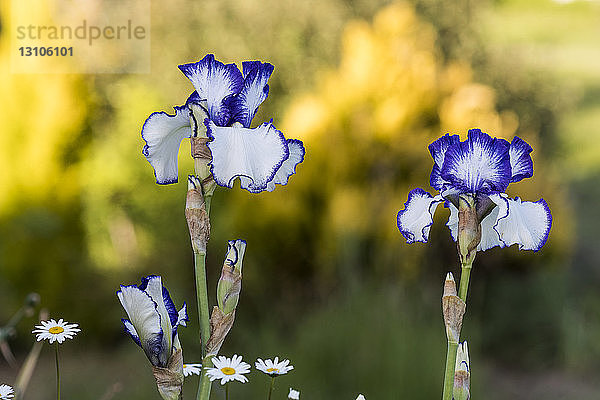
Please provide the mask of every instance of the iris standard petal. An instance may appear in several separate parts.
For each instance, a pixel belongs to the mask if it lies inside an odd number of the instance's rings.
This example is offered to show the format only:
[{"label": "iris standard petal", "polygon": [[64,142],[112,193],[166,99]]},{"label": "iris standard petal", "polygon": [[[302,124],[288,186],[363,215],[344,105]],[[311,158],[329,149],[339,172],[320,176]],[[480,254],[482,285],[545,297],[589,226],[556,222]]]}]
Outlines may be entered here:
[{"label": "iris standard petal", "polygon": [[541,199],[535,202],[522,201],[519,197],[513,199],[507,198],[508,211],[506,217],[498,219],[494,227],[507,247],[517,243],[520,250],[531,250],[538,251],[546,243],[552,223],[552,217],[548,206],[545,200]]},{"label": "iris standard petal", "polygon": [[[165,366],[170,352],[170,346],[168,349],[164,336],[171,336],[169,335],[163,335],[163,330],[161,327],[161,318],[157,310],[157,305],[152,299],[149,294],[135,286],[121,286],[120,290],[116,293],[129,318],[129,321],[134,328],[143,349],[151,363],[156,366]],[[126,329],[129,326],[125,324]]]},{"label": "iris standard petal", "polygon": [[244,80],[244,84],[239,94],[230,99],[229,105],[234,116],[234,120],[241,123],[244,127],[248,128],[260,104],[267,98],[269,91],[269,86],[267,83],[274,69],[273,65],[256,61],[242,62]]},{"label": "iris standard petal", "polygon": [[289,154],[288,158],[284,161],[277,171],[273,179],[268,182],[266,190],[269,191],[273,191],[276,184],[286,185],[291,175],[295,173],[297,165],[302,162],[303,162],[305,154],[305,149],[302,142],[300,140],[292,139],[287,139]]},{"label": "iris standard petal", "polygon": [[517,182],[525,178],[533,177],[533,162],[530,154],[533,150],[531,146],[522,139],[518,137],[514,137],[510,144],[509,154],[512,174],[511,178],[511,182]]},{"label": "iris standard petal", "polygon": [[434,161],[434,165],[430,177],[430,185],[437,190],[441,192],[449,182],[443,179],[440,175],[447,149],[452,145],[460,143],[460,137],[457,135],[446,134],[439,138],[428,146],[431,155]]},{"label": "iris standard petal", "polygon": [[441,178],[449,182],[455,187],[463,191],[473,193],[480,192],[484,193],[503,192],[511,181],[511,170],[509,152],[510,145],[506,140],[493,138],[478,129],[469,130],[468,140],[449,146],[446,151],[443,165],[441,171]]},{"label": "iris standard petal", "polygon": [[224,101],[230,96],[239,93],[243,86],[243,78],[241,73],[235,64],[224,64],[214,58],[214,55],[208,54],[201,60],[195,63],[183,64],[178,67],[184,74],[191,81],[201,100],[206,100],[208,110],[209,118],[215,122],[218,126],[224,126],[228,124],[232,116],[230,111]]},{"label": "iris standard petal", "polygon": [[189,111],[186,106],[175,106],[175,115],[170,115],[164,112],[156,112],[151,114],[146,120],[143,126],[141,135],[146,144],[143,148],[142,153],[154,169],[157,184],[169,184],[178,182],[178,167],[177,158],[181,141],[185,138],[189,138],[191,134]]},{"label": "iris standard petal", "polygon": [[407,202],[404,203],[405,209],[398,212],[397,219],[397,224],[398,228],[407,241],[407,243],[412,243],[416,241],[421,242],[427,242],[431,225],[433,224],[433,216],[438,205],[444,201],[440,194],[434,197],[420,188],[415,188],[409,193]]},{"label": "iris standard petal", "polygon": [[231,127],[219,127],[212,121],[206,120],[207,136],[212,139],[208,144],[213,157],[211,164],[211,169],[216,183],[221,186],[232,188],[236,178],[240,179],[241,187],[253,193],[257,193],[266,189],[268,182],[272,180],[280,166],[289,157],[289,151],[284,135],[270,123],[265,123],[254,129],[245,128],[240,123],[236,123]]}]

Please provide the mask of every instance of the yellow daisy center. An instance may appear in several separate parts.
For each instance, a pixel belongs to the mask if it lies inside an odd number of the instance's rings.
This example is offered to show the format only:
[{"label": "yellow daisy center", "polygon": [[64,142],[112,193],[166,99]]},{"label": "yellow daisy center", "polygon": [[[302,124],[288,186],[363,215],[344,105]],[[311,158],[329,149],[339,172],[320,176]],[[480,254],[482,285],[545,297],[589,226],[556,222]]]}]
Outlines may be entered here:
[{"label": "yellow daisy center", "polygon": [[268,373],[279,372],[279,369],[277,368],[268,368],[267,371]]},{"label": "yellow daisy center", "polygon": [[49,333],[54,334],[59,334],[64,332],[64,328],[59,326],[54,326],[48,329],[48,331]]},{"label": "yellow daisy center", "polygon": [[235,369],[228,367],[223,367],[225,368],[221,368],[221,372],[225,374],[226,375],[232,375],[236,373]]}]

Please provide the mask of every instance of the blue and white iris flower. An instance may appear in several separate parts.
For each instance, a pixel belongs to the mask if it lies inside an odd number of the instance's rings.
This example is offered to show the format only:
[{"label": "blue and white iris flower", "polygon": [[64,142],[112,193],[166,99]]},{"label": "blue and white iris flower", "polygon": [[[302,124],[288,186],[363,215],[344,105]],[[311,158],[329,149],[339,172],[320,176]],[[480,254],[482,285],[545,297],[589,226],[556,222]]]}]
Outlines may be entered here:
[{"label": "blue and white iris flower", "polygon": [[121,285],[117,295],[129,318],[122,320],[126,331],[143,350],[153,366],[165,368],[174,350],[181,348],[177,334],[178,325],[186,326],[188,318],[185,302],[181,309],[177,311],[167,289],[163,287],[160,276],[151,275],[141,279],[141,285]]},{"label": "blue and white iris flower", "polygon": [[420,188],[414,189],[409,193],[405,208],[398,213],[397,224],[400,231],[409,243],[418,242],[427,242],[435,210],[440,203],[445,202],[445,206],[450,208],[450,217],[447,224],[451,231],[453,239],[457,241],[458,227],[458,200],[460,196],[472,196],[481,228],[481,239],[477,247],[478,252],[497,246],[504,248],[518,243],[519,249],[537,251],[546,243],[552,222],[552,217],[547,203],[542,199],[535,202],[523,201],[519,198],[510,198],[504,193],[509,184],[533,176],[533,164],[530,154],[533,150],[530,145],[518,137],[514,137],[510,143],[503,139],[493,138],[478,129],[471,129],[465,141],[461,142],[459,136],[446,134],[429,145],[429,150],[434,160],[434,164],[430,177],[430,185],[441,193],[433,196]]},{"label": "blue and white iris flower", "polygon": [[286,185],[290,176],[295,173],[296,167],[304,158],[305,150],[301,141],[287,138],[270,122],[251,128],[251,122],[261,103],[267,98],[269,90],[268,80],[274,68],[271,64],[258,61],[242,62],[242,73],[235,64],[224,64],[209,54],[198,62],[180,65],[179,68],[192,83],[195,89],[183,106],[174,106],[175,114],[171,115],[164,112],[155,112],[148,117],[142,129],[142,137],[146,143],[142,152],[154,169],[157,184],[169,184],[177,182],[178,176],[177,157],[181,141],[185,138],[202,137],[209,139],[208,146],[212,154],[211,169],[215,182],[220,186],[232,188],[235,180],[239,178],[242,188],[254,193],[274,190],[276,184]]}]

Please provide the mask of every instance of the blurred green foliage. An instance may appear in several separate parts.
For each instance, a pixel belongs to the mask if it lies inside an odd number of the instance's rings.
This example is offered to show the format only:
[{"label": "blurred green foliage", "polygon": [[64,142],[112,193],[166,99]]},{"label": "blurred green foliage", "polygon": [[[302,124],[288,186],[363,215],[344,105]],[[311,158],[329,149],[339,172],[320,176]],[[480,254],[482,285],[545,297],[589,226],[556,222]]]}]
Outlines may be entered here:
[{"label": "blurred green foliage", "polygon": [[[361,391],[369,398],[430,398],[439,394],[445,342],[438,300],[446,270],[458,271],[455,249],[444,223],[448,211],[439,209],[428,245],[405,245],[394,220],[412,187],[426,188],[432,164],[426,145],[445,132],[465,134],[468,128],[478,127],[495,136],[510,138],[516,133],[534,146],[535,177],[513,186],[509,194],[533,201],[543,196],[551,206],[555,223],[548,244],[537,254],[495,248],[477,257],[464,332],[472,351],[474,392],[486,398],[535,398],[533,387],[507,384],[518,373],[538,382],[531,374],[558,369],[591,374],[597,367],[600,299],[593,289],[600,280],[595,260],[598,216],[577,207],[595,202],[589,183],[598,177],[597,151],[590,144],[598,134],[569,136],[564,132],[585,131],[598,119],[599,92],[587,84],[598,75],[586,70],[578,81],[546,62],[543,75],[518,47],[525,36],[548,44],[570,42],[556,30],[544,37],[521,28],[546,32],[550,27],[537,20],[540,9],[560,20],[558,5],[541,0],[532,5],[522,1],[489,2],[420,0],[396,3],[362,0],[293,1],[190,1],[152,2],[152,72],[147,75],[10,75],[5,32],[0,36],[1,103],[0,174],[3,184],[0,207],[0,322],[8,318],[29,291],[38,291],[53,316],[79,322],[84,330],[69,347],[65,389],[79,399],[97,398],[116,381],[122,384],[117,398],[146,398],[155,394],[150,372],[136,368],[135,376],[126,376],[134,365],[147,363],[142,353],[121,332],[122,311],[114,294],[119,284],[135,283],[144,274],[161,274],[177,305],[194,303],[193,267],[183,213],[186,185],[156,186],[151,168],[141,154],[140,127],[149,113],[183,103],[193,88],[176,67],[212,52],[225,63],[257,58],[275,65],[269,96],[256,117],[257,123],[271,118],[287,136],[303,139],[308,153],[288,186],[255,196],[244,191],[219,189],[214,198],[208,264],[209,295],[213,294],[228,239],[247,239],[244,284],[236,324],[224,347],[224,354],[244,354],[249,362],[255,357],[288,356],[297,368],[277,386],[282,395],[290,385],[314,399],[353,398]],[[192,323],[181,332],[186,359],[193,363],[198,350],[195,308],[190,306]],[[594,4],[561,5],[571,18],[589,21]],[[30,346],[29,327],[24,322],[14,351],[24,354]],[[193,168],[186,143],[180,153],[180,182]],[[37,388],[52,380],[49,360],[38,368]],[[266,388],[256,374],[246,390],[258,399]],[[88,357],[74,349],[83,343],[95,344]],[[560,376],[565,385],[586,386],[567,374]],[[525,387],[516,395],[504,387]],[[585,23],[571,25],[593,30]],[[3,30],[11,20],[2,18]]]}]

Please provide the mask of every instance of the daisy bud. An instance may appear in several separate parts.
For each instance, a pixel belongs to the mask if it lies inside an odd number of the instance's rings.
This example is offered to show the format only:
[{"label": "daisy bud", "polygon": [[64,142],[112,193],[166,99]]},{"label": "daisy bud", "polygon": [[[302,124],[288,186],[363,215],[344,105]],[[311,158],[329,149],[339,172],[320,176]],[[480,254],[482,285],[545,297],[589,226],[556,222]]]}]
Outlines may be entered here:
[{"label": "daisy bud", "polygon": [[462,194],[459,198],[458,225],[458,236],[457,245],[462,265],[472,264],[476,254],[478,246],[481,240],[481,227],[477,212],[475,205],[475,199],[473,195],[469,194]]},{"label": "daisy bud", "polygon": [[200,180],[198,177],[190,175],[188,178],[188,190],[186,200],[186,206],[185,213],[191,239],[192,247],[195,253],[205,254],[210,232],[210,226],[209,217],[206,209]]},{"label": "daisy bud", "polygon": [[153,374],[156,380],[158,392],[164,400],[176,400],[180,399],[184,380],[183,367],[183,357],[181,348],[178,348],[171,356],[166,367],[165,368],[153,366],[152,368]]},{"label": "daisy bud", "polygon": [[217,298],[218,306],[225,315],[236,309],[241,289],[242,269],[243,258],[246,246],[246,241],[238,239],[228,241],[228,250],[217,287]]},{"label": "daisy bud", "polygon": [[291,388],[289,390],[288,399],[293,400],[299,400],[300,392]]},{"label": "daisy bud", "polygon": [[457,296],[456,285],[452,274],[448,272],[444,285],[444,290],[442,298],[442,304],[444,320],[446,331],[448,342],[458,343],[459,340],[463,317],[466,310],[466,303]]},{"label": "daisy bud", "polygon": [[470,384],[470,368],[468,350],[467,342],[465,341],[458,345],[457,352],[454,381],[453,396],[455,400],[470,400],[470,392],[469,388]]}]

